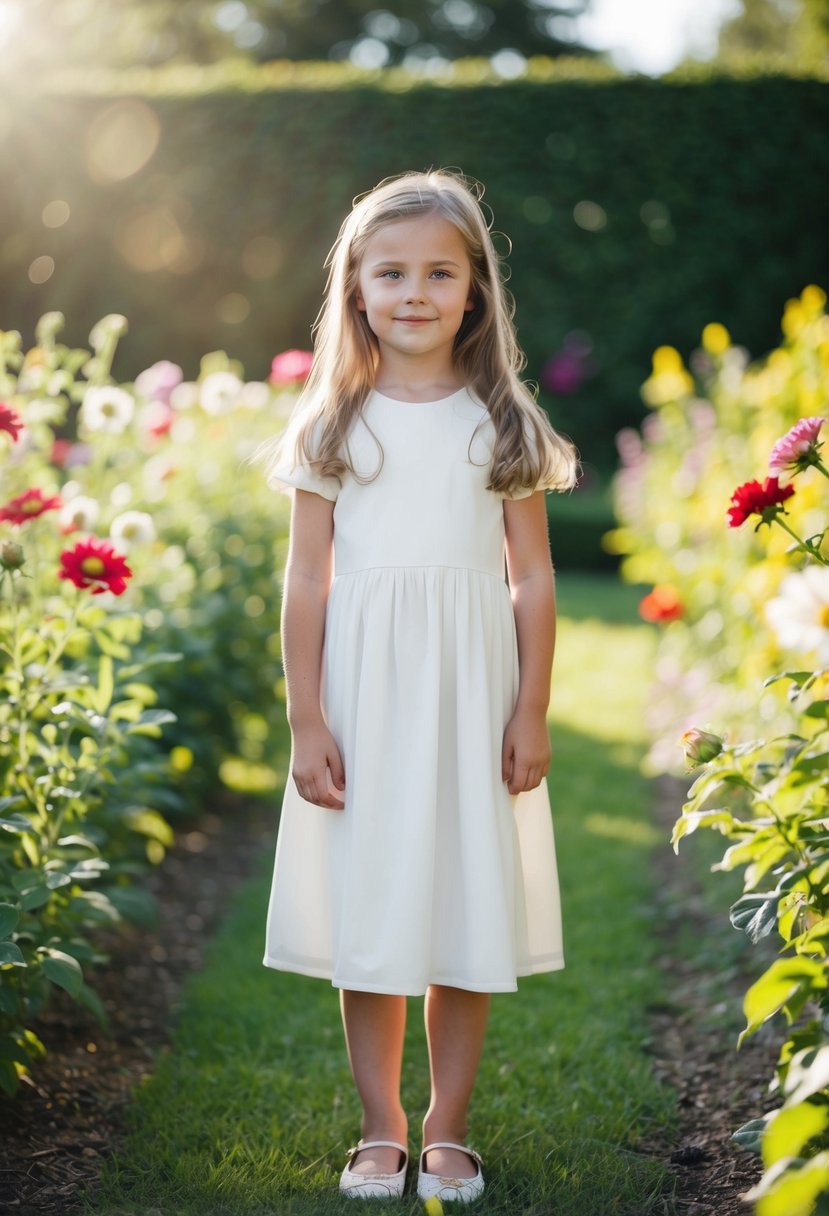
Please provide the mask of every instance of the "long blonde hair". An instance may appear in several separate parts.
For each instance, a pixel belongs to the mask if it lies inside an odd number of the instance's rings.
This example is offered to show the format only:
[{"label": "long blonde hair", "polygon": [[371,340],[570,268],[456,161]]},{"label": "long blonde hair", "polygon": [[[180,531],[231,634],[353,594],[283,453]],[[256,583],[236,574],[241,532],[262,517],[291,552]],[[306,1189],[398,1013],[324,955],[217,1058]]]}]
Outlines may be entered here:
[{"label": "long blonde hair", "polygon": [[384,180],[374,189],[356,199],[324,264],[329,270],[323,305],[314,325],[314,361],[286,433],[264,443],[254,456],[265,460],[268,475],[282,464],[304,463],[320,476],[341,479],[346,471],[354,473],[348,458],[347,438],[373,387],[379,358],[379,345],[356,301],[360,265],[368,241],[383,225],[436,213],[454,225],[462,237],[471,265],[471,291],[475,308],[466,312],[454,342],[453,361],[463,382],[485,406],[496,430],[487,488],[505,495],[535,486],[563,490],[575,485],[579,461],[570,440],[556,432],[519,375],[527,360],[518,345],[513,323],[514,303],[506,289],[499,261],[480,202],[484,189],[455,173],[442,170],[425,173],[410,172]]}]

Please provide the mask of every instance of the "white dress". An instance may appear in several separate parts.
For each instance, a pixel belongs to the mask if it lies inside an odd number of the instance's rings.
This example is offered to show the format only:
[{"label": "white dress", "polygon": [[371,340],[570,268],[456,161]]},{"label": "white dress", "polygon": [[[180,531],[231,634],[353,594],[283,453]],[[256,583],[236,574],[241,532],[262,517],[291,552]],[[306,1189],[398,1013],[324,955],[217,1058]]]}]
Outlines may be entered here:
[{"label": "white dress", "polygon": [[324,809],[302,800],[289,777],[284,795],[267,920],[265,966],[329,979],[338,988],[420,996],[431,983],[489,992],[516,990],[516,977],[563,968],[560,907],[551,813],[546,785],[512,797],[501,777],[501,740],[518,692],[518,668],[515,623],[505,573],[503,498],[485,487],[494,428],[486,410],[464,389],[436,402],[408,404],[373,392],[348,440],[352,461],[359,474],[376,471],[382,444],[382,469],[374,481],[321,479],[304,467],[279,468],[269,481],[276,488],[301,487],[334,500],[335,571],[326,613],[322,684],[323,712],[343,757],[346,781],[343,811]]}]

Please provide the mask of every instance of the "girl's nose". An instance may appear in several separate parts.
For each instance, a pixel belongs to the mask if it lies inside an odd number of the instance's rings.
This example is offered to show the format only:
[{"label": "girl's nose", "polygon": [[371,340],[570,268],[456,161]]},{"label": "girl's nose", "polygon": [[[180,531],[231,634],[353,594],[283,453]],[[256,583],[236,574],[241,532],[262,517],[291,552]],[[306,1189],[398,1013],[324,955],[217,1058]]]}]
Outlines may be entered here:
[{"label": "girl's nose", "polygon": [[425,297],[425,292],[423,288],[418,285],[410,286],[406,297],[407,303],[422,302]]}]

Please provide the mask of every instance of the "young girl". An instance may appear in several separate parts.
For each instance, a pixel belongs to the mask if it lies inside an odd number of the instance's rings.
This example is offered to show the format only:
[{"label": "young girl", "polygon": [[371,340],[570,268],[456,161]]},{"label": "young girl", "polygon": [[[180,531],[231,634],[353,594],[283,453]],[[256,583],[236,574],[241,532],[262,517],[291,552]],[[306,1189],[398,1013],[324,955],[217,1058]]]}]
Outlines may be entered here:
[{"label": "young girl", "polygon": [[563,967],[558,887],[550,809],[545,780],[551,755],[546,724],[555,633],[555,602],[543,490],[571,488],[577,471],[574,449],[550,425],[517,374],[523,365],[493,244],[476,195],[458,175],[434,171],[387,180],[356,203],[334,245],[311,374],[284,436],[267,446],[269,484],[294,493],[282,615],[283,651],[292,742],[291,774],[281,810],[264,965],[328,979],[340,990],[346,1045],[362,1108],[362,1139],[350,1153],[339,1187],[348,1196],[401,1196],[408,1162],[407,1119],[399,1095],[407,996],[424,995],[432,1094],[424,1122],[417,1188],[420,1198],[471,1201],[484,1190],[480,1159],[465,1143],[468,1107],[484,1038],[490,993],[516,990],[516,977]]}]

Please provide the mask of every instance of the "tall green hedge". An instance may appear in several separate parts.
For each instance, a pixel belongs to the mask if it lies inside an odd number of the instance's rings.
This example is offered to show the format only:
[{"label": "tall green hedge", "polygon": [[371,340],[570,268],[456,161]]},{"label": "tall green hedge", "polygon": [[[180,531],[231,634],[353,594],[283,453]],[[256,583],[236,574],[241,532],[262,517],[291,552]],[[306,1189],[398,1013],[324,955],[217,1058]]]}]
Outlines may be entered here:
[{"label": "tall green hedge", "polygon": [[[91,321],[111,310],[126,313],[132,326],[120,378],[163,356],[180,361],[191,375],[205,349],[222,347],[243,360],[249,375],[266,375],[271,355],[288,346],[306,346],[324,282],[323,258],[354,195],[402,169],[454,165],[485,182],[497,229],[512,238],[510,262],[520,338],[529,356],[528,375],[536,378],[573,330],[590,336],[592,373],[575,393],[543,396],[556,423],[573,435],[589,464],[610,465],[613,432],[640,417],[638,392],[654,345],[672,343],[686,351],[696,345],[703,325],[716,318],[756,354],[775,344],[780,302],[812,281],[828,287],[829,88],[823,80],[758,74],[740,79],[702,73],[660,81],[621,77],[599,67],[541,63],[526,78],[498,84],[481,71],[460,71],[454,83],[408,82],[398,73],[361,74],[344,68],[281,65],[250,72],[145,73],[44,88],[0,101],[0,120],[5,182],[0,194],[0,328],[27,328],[48,308],[66,312],[71,340],[84,341]],[[100,181],[88,167],[89,151],[114,131],[109,161],[131,155],[149,109],[159,122],[160,143],[143,168],[122,180]],[[125,233],[136,233],[161,264],[184,238],[192,269],[132,271],[119,252]],[[60,198],[72,208],[69,221],[57,228],[43,226],[43,207]],[[264,235],[277,241],[279,263],[267,278],[254,277],[270,246],[249,242]],[[32,284],[28,267],[42,256],[54,257],[55,271],[46,282]],[[114,106],[127,107],[124,125],[107,126]],[[242,311],[242,320],[221,320],[216,308]]]}]

